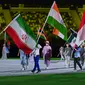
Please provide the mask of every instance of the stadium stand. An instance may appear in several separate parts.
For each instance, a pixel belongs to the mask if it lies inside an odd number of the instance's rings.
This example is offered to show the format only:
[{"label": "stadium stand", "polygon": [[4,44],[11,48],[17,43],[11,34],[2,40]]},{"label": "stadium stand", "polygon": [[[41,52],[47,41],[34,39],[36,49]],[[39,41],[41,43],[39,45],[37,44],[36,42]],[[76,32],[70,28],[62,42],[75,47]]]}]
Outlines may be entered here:
[{"label": "stadium stand", "polygon": [[84,12],[78,12],[78,14],[80,18],[81,21],[83,13]]},{"label": "stadium stand", "polygon": [[[37,32],[40,27],[42,27],[42,26],[45,21],[47,14],[46,12],[20,12],[21,15],[23,18],[31,28],[35,33]],[[15,11],[17,12],[12,12],[11,10],[10,14],[11,12],[12,20],[17,14],[18,16],[19,12]]]},{"label": "stadium stand", "polygon": [[4,28],[6,26],[5,17],[4,19],[4,15],[1,11],[0,14],[0,22],[2,27]]},{"label": "stadium stand", "polygon": [[[13,12],[11,10],[10,14],[11,12],[12,19],[17,15],[20,13],[24,19],[34,32],[37,32],[40,26],[41,28],[43,24],[44,23],[48,13],[44,12],[35,12],[37,11],[33,12],[17,12],[19,11]],[[76,24],[74,23],[72,18],[71,13],[65,12],[61,12],[61,15],[67,28],[69,29],[70,27],[75,29],[76,28]]]},{"label": "stadium stand", "polygon": [[[5,10],[8,10],[9,13],[11,18],[13,19],[15,17],[20,13],[23,18],[27,23],[36,35],[37,33],[39,28],[42,27],[45,21],[47,16],[50,9],[50,6],[48,9],[46,8],[41,9],[43,8],[31,8],[31,9],[28,7],[25,8],[25,7],[21,9],[21,8],[18,7],[18,5],[14,7],[14,5],[13,7],[12,5],[10,9],[7,8],[7,9],[0,8],[0,21],[1,25],[0,32],[7,26],[6,17],[9,17],[7,16],[4,17],[4,16],[6,12],[2,12]],[[69,28],[73,28],[74,30],[78,30],[78,25],[77,27],[76,21],[73,16],[72,13],[72,12],[68,7],[67,9],[63,8],[59,10],[64,22],[66,26],[68,31],[68,35],[70,35],[70,31]],[[46,33],[51,37],[52,33],[51,35],[52,29],[51,30],[52,27],[47,24],[45,28]],[[56,47],[57,47],[61,45],[61,43],[58,43],[59,41],[56,40],[55,45],[54,47],[56,50]],[[83,11],[77,11],[79,12],[77,13],[81,21],[81,19]],[[0,46],[4,41],[3,42],[4,36],[3,34],[1,38],[0,36],[0,40],[2,40],[2,42],[0,42]],[[54,50],[55,51],[54,55],[56,56],[56,51]],[[53,41],[55,41],[54,39],[50,39]],[[76,10],[73,11],[77,12]],[[56,46],[56,42],[57,44],[57,46]],[[1,8],[1,4],[0,6]],[[76,19],[76,16],[75,17]],[[61,42],[61,39],[60,40]]]}]

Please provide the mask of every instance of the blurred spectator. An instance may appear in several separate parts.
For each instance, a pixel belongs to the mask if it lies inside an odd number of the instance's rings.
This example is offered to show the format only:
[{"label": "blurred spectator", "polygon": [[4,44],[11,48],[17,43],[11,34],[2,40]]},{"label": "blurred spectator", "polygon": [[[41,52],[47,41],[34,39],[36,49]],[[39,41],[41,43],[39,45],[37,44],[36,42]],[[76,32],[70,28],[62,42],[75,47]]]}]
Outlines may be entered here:
[{"label": "blurred spectator", "polygon": [[7,44],[3,44],[2,53],[2,59],[7,59],[7,53],[9,53],[9,51],[6,45]]},{"label": "blurred spectator", "polygon": [[[48,13],[47,12],[36,12],[36,11],[33,11],[33,12],[23,12],[21,11],[21,12],[18,11],[13,12],[11,11],[10,13],[11,13],[12,18],[13,18],[19,14],[20,12],[24,20],[27,22],[27,23],[34,32],[36,35],[39,28],[39,27],[42,27],[42,24],[44,24],[45,21]],[[68,30],[71,26],[73,29],[76,29],[76,24],[74,23],[70,12],[61,12],[61,15]],[[46,29],[48,32],[51,32],[52,31],[52,29],[50,29],[50,28],[53,28],[51,27],[49,28],[49,26],[48,27],[46,27]],[[48,29],[47,28],[48,28]],[[50,30],[49,29],[50,29]]]}]

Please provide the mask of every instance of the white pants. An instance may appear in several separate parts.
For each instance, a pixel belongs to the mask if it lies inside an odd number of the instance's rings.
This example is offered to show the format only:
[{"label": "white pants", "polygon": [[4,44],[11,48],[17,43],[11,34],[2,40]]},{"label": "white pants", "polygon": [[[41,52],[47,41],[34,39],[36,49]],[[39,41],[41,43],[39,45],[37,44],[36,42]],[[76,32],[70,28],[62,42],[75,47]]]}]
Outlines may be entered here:
[{"label": "white pants", "polygon": [[65,59],[65,66],[68,67],[70,66],[70,56],[66,56]]},{"label": "white pants", "polygon": [[64,60],[64,56],[61,54],[60,53],[61,57],[61,60]]},{"label": "white pants", "polygon": [[3,51],[2,52],[2,58],[0,59],[7,59],[7,53]]}]

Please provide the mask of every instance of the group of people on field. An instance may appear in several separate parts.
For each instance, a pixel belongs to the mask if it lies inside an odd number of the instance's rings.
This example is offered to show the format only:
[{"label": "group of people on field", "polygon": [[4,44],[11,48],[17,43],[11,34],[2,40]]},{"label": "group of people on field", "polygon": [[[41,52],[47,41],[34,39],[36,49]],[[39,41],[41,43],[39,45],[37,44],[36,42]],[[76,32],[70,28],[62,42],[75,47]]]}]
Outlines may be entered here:
[{"label": "group of people on field", "polygon": [[75,45],[75,47],[71,47],[69,43],[68,44],[67,42],[65,47],[61,46],[59,50],[61,58],[61,60],[65,60],[65,65],[67,68],[70,67],[70,61],[73,57],[74,61],[74,70],[76,70],[76,63],[80,68],[82,71],[82,66],[84,65],[85,51],[85,44],[81,44],[80,46]]},{"label": "group of people on field", "polygon": [[[28,59],[32,58],[33,56],[34,66],[34,67],[32,71],[30,71],[34,73],[36,70],[37,68],[37,73],[40,72],[41,72],[40,66],[39,66],[40,52],[41,47],[42,49],[42,56],[43,56],[45,67],[46,65],[45,69],[49,69],[48,68],[50,64],[50,58],[52,55],[52,49],[48,40],[47,42],[46,40],[45,44],[46,45],[42,48],[42,46],[39,44],[37,44],[33,51],[29,54],[26,54],[23,50],[19,49],[17,56],[20,56],[21,66],[22,67],[21,70],[26,70],[28,65]],[[9,53],[9,49],[7,45],[5,44],[3,44],[2,51],[2,58],[0,59],[7,59],[7,54]]]},{"label": "group of people on field", "polygon": [[[18,56],[20,56],[21,63],[22,69],[22,70],[26,70],[28,65],[28,58],[33,57],[34,65],[34,67],[31,72],[34,73],[35,73],[36,69],[37,70],[37,73],[41,72],[40,65],[39,66],[40,53],[40,49],[42,49],[42,50],[42,54],[45,66],[46,66],[45,69],[48,69],[50,64],[50,59],[52,55],[52,49],[48,40],[47,42],[46,40],[45,45],[43,48],[42,47],[40,44],[37,44],[33,51],[29,54],[29,55],[24,53],[24,51],[23,51],[20,49],[19,48]],[[74,48],[69,45],[71,44],[67,43],[65,44],[66,46],[65,47],[61,46],[59,50],[61,58],[61,60],[64,60],[65,62],[65,67],[68,68],[71,66],[70,60],[73,59],[74,59],[74,70],[76,70],[76,63],[80,68],[82,71],[82,67],[84,64],[85,50],[85,44],[81,44],[80,46],[75,45],[75,47]],[[4,53],[9,53],[9,51],[5,45],[6,44],[3,44],[2,55],[2,60],[5,55],[6,58],[6,54]]]},{"label": "group of people on field", "polygon": [[50,58],[52,55],[52,49],[48,40],[47,42],[46,40],[45,44],[46,45],[42,48],[42,46],[39,44],[35,47],[33,51],[28,55],[26,54],[20,49],[19,48],[18,57],[20,53],[21,64],[22,66],[22,70],[26,70],[28,65],[28,57],[29,55],[29,58],[33,56],[34,62],[34,67],[32,71],[30,72],[34,73],[37,69],[37,73],[41,72],[40,65],[39,66],[40,52],[41,47],[42,49],[42,55],[44,60],[44,64],[46,65],[45,69],[49,69],[48,68],[50,64]]}]

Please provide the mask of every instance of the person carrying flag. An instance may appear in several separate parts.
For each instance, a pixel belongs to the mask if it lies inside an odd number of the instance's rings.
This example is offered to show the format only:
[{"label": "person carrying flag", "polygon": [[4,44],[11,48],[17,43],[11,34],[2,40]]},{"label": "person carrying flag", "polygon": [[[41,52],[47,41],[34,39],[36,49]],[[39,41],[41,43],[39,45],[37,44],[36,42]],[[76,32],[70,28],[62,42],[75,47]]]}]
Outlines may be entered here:
[{"label": "person carrying flag", "polygon": [[38,44],[34,50],[33,50],[31,54],[34,56],[34,67],[32,71],[31,72],[33,73],[37,70],[35,69],[39,70],[35,73],[37,73],[41,72],[39,64],[40,52],[41,47],[42,48],[40,44]]}]

